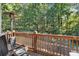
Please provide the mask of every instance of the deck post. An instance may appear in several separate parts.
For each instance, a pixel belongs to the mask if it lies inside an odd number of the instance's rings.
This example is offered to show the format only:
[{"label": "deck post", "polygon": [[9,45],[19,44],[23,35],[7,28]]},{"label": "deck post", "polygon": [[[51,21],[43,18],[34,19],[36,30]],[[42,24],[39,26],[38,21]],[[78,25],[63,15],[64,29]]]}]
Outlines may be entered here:
[{"label": "deck post", "polygon": [[35,35],[34,42],[34,52],[37,52],[37,35]]},{"label": "deck post", "polygon": [[37,52],[37,34],[36,36],[37,32],[35,32],[34,35],[34,37],[32,41],[32,47],[34,52]]}]

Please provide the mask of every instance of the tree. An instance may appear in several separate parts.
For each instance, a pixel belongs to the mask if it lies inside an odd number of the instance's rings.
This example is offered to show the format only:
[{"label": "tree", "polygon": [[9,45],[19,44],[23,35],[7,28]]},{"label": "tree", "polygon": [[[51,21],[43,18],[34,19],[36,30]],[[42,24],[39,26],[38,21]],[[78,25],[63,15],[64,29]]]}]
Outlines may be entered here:
[{"label": "tree", "polygon": [[[71,11],[72,10],[71,8],[75,9],[73,8],[76,8],[73,6],[77,4],[73,4],[59,3],[48,4],[46,3],[39,3],[35,4],[37,3],[23,4],[17,4],[13,3],[15,4],[2,4],[2,9],[3,11],[1,12],[14,11],[16,13],[19,19],[16,20],[15,25],[15,30],[18,31],[35,31],[35,30],[39,32],[40,33],[46,33],[59,34],[72,35],[74,33],[78,33],[79,25],[78,26],[79,20],[78,22],[79,17],[77,16],[79,16],[79,12]],[[9,29],[10,27],[10,18],[6,15],[3,14],[3,25],[2,23],[3,27],[3,31],[5,31]]]}]

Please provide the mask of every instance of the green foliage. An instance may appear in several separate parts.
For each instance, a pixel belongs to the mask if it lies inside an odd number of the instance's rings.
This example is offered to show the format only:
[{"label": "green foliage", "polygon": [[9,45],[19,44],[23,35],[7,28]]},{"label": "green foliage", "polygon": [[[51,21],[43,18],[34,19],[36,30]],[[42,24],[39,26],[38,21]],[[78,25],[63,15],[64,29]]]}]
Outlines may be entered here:
[{"label": "green foliage", "polygon": [[[73,11],[74,12],[70,11],[70,8],[74,5],[62,3],[61,4],[59,3],[54,4],[38,3],[22,4],[17,4],[13,3],[15,4],[2,4],[2,8],[3,12],[10,12],[14,11],[17,15],[18,19],[15,20],[15,28],[13,28],[17,31],[34,31],[36,30],[40,33],[47,33],[58,34],[73,35],[78,35],[79,25],[79,19],[78,21],[79,17],[78,18],[79,14],[77,11],[77,13]],[[6,15],[3,14],[3,22],[2,27],[3,25],[3,31],[6,31],[10,29],[10,18]]]}]

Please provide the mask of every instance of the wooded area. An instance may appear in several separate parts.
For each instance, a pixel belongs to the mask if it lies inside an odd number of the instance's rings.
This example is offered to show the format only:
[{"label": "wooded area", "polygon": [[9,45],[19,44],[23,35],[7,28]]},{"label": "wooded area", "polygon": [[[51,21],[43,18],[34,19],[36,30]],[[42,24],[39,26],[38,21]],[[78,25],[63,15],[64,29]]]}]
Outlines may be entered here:
[{"label": "wooded area", "polygon": [[43,3],[32,3],[20,4],[22,3],[18,4],[14,3],[15,4],[7,4],[9,3],[5,4],[5,3],[1,5],[2,7],[2,30],[4,31],[11,30],[10,28],[11,18],[10,20],[9,15],[4,14],[4,12],[12,12],[16,13],[16,17],[14,21],[14,30],[19,31],[25,32],[25,31],[29,32],[28,31],[34,32],[35,30],[39,32],[37,33],[48,33],[57,34],[72,35],[77,35],[78,37],[79,33],[79,4],[74,4],[58,3],[49,3],[51,4]]}]

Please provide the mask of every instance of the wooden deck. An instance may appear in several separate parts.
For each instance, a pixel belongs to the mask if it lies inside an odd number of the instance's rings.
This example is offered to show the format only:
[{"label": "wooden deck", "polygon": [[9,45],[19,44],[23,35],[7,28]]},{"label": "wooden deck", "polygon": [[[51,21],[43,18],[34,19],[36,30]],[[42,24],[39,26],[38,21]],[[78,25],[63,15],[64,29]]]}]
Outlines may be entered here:
[{"label": "wooden deck", "polygon": [[[15,35],[17,40],[17,42],[18,42],[28,47],[29,49],[29,54],[39,56],[39,55],[43,56],[47,56],[51,55],[54,56],[52,55],[59,56],[69,56],[69,52],[74,51],[79,52],[79,48],[78,50],[79,46],[79,42],[78,44],[79,38],[79,36],[69,36],[59,35],[55,35],[51,34],[53,35],[47,34],[37,34],[22,32],[17,32],[13,33],[7,36],[9,37],[13,35]],[[77,43],[74,43],[74,39],[76,42]],[[74,44],[76,46],[74,49]]]}]

